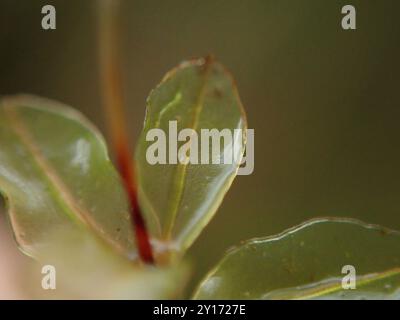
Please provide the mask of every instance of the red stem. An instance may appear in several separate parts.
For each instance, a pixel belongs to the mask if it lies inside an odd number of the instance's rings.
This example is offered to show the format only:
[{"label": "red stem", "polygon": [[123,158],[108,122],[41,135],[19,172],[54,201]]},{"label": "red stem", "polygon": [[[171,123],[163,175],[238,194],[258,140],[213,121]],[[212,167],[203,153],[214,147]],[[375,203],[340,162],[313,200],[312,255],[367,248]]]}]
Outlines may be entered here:
[{"label": "red stem", "polygon": [[100,49],[100,64],[104,103],[106,118],[108,124],[115,153],[118,167],[129,202],[131,218],[136,239],[139,255],[142,261],[149,264],[154,264],[154,259],[149,237],[141,210],[138,201],[137,191],[135,178],[134,161],[132,153],[130,152],[128,135],[125,121],[124,102],[122,91],[121,70],[119,63],[120,59],[119,50],[118,33],[118,23],[119,1],[115,0],[102,0],[100,3],[99,39]]},{"label": "red stem", "polygon": [[132,164],[132,159],[129,152],[126,147],[126,144],[122,144],[117,147],[117,160],[118,166],[130,204],[131,216],[136,238],[139,254],[143,262],[150,264],[154,264],[154,260],[151,245],[143,216],[138,202],[137,191],[135,181],[135,175],[134,168]]}]

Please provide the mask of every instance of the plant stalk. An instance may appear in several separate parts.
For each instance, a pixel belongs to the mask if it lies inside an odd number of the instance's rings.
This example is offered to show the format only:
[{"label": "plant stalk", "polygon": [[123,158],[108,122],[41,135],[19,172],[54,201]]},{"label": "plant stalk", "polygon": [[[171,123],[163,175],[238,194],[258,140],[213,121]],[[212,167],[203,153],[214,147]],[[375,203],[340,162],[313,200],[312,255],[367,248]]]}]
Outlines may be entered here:
[{"label": "plant stalk", "polygon": [[120,56],[119,52],[118,11],[119,13],[120,0],[100,0],[99,23],[100,68],[104,110],[111,137],[111,142],[116,156],[116,160],[120,175],[129,201],[131,218],[136,239],[139,255],[142,261],[147,264],[154,264],[154,259],[149,237],[145,222],[138,201],[133,155],[130,151],[128,133],[125,120],[124,104],[121,71],[119,60]]}]

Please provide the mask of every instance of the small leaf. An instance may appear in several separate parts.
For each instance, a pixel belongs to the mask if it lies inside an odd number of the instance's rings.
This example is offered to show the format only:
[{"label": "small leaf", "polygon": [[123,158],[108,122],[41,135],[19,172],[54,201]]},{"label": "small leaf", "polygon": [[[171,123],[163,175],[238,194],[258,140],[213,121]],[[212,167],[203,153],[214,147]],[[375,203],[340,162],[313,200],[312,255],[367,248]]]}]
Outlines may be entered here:
[{"label": "small leaf", "polygon": [[36,257],[43,247],[49,245],[49,234],[57,230],[61,231],[82,229],[91,231],[126,256],[132,258],[136,256],[135,242],[131,227],[126,198],[118,176],[109,159],[103,138],[95,128],[80,114],[68,107],[52,101],[30,96],[5,97],[0,103],[0,189],[5,198],[9,216],[16,240],[23,252]]},{"label": "small leaf", "polygon": [[[400,233],[349,219],[328,218],[312,220],[276,236],[251,240],[229,251],[219,264],[203,281],[195,294],[196,299],[325,299],[329,298],[342,299],[400,299]],[[343,290],[342,281],[348,273],[342,273],[342,267],[354,266],[356,273],[356,290]]]},{"label": "small leaf", "polygon": [[[244,151],[246,122],[245,115],[233,79],[223,66],[209,58],[185,62],[167,74],[159,86],[151,92],[147,102],[147,109],[145,122],[136,153],[139,187],[139,198],[152,234],[171,248],[183,251],[189,247],[215,213],[235,176]],[[169,158],[175,152],[168,153],[171,142],[169,135],[170,121],[176,121],[178,134],[183,129],[195,129],[198,139],[198,161],[201,162],[200,148],[201,129],[229,129],[232,134],[236,128],[240,133],[234,136],[232,143],[219,150],[219,157],[225,152],[233,152],[233,157],[239,160],[230,164],[209,164],[180,163],[172,164]],[[150,129],[162,129],[168,141],[165,158],[168,164],[150,164],[146,158],[146,153],[155,141],[145,141]],[[177,151],[185,143],[192,143],[191,139],[177,142]],[[211,142],[208,150],[211,154]],[[190,156],[186,155],[188,161]]]}]

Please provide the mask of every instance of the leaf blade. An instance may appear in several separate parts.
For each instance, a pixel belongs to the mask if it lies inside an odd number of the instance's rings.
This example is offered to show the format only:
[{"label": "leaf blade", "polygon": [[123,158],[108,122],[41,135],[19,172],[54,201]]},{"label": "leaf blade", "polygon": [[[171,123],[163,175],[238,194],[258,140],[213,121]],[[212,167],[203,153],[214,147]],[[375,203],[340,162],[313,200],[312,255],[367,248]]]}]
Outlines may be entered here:
[{"label": "leaf blade", "polygon": [[[244,149],[245,141],[246,117],[233,79],[223,66],[211,59],[199,59],[185,62],[168,73],[158,87],[152,91],[148,99],[144,128],[140,138],[136,153],[136,158],[139,186],[139,199],[147,218],[148,223],[153,235],[168,243],[170,247],[184,251],[190,246],[216,211],[235,176],[239,165],[236,163],[220,165],[212,164],[171,164],[171,151],[166,157],[170,164],[149,164],[146,158],[147,152],[152,143],[145,139],[151,129],[161,129],[171,135],[170,121],[177,121],[177,133],[184,129],[192,129],[201,137],[201,129],[233,130],[240,129],[242,134],[234,136],[234,158],[241,159]],[[181,141],[175,146],[177,150],[187,141]],[[171,146],[167,145],[170,152]]]},{"label": "leaf blade", "polygon": [[0,139],[2,146],[0,153],[0,187],[7,200],[8,212],[17,242],[23,251],[32,256],[36,256],[41,247],[46,244],[46,237],[51,229],[55,228],[76,230],[85,228],[92,231],[127,257],[134,257],[136,253],[134,238],[130,226],[126,199],[117,174],[109,160],[104,140],[98,131],[81,115],[67,106],[46,99],[30,96],[18,96],[2,98],[0,108]]},{"label": "leaf blade", "polygon": [[[174,299],[181,297],[188,278],[188,265],[181,261],[179,264],[161,267],[148,267],[129,261],[89,233],[69,232],[55,232],[49,246],[40,252],[39,262],[28,264],[23,272],[29,275],[28,279],[24,283],[24,291],[29,293],[30,298],[37,299],[145,299]],[[56,273],[56,280],[57,290],[44,290],[40,285],[43,276],[42,272],[43,264],[54,266]]]},{"label": "leaf blade", "polygon": [[[327,218],[312,220],[275,236],[251,240],[229,251],[217,266],[209,274],[200,285],[195,294],[195,298],[202,299],[323,299],[327,298],[346,299],[383,297],[391,298],[400,296],[400,233],[376,226],[349,219]],[[342,279],[347,274],[342,274],[342,268],[346,265],[352,265],[356,268],[357,282],[357,290],[343,290],[341,284]]]}]

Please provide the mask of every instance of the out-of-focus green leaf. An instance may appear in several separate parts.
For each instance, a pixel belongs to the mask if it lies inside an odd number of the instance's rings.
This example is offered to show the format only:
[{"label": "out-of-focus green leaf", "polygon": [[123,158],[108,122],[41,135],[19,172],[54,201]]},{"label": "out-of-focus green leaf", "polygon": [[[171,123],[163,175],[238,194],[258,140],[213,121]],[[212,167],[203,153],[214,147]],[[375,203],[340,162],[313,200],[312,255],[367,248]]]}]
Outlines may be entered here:
[{"label": "out-of-focus green leaf", "polygon": [[[400,233],[377,226],[346,219],[327,218],[312,220],[276,236],[251,240],[229,251],[219,264],[203,281],[195,294],[196,299],[325,299],[329,298],[342,299],[400,299]],[[342,273],[342,268],[349,265],[354,267],[356,272],[356,289],[343,289],[342,280],[349,285],[348,271]]]},{"label": "out-of-focus green leaf", "polygon": [[[165,267],[143,267],[126,259],[88,233],[67,231],[69,232],[57,232],[49,237],[54,239],[45,249],[40,252],[39,258],[40,264],[33,262],[26,271],[25,292],[34,298],[45,299],[165,299],[180,298],[188,276],[186,264],[173,265]],[[43,266],[53,266],[55,271],[56,286],[55,290],[43,290],[42,285],[51,283],[45,275],[51,275],[49,271],[42,273]]]},{"label": "out-of-focus green leaf", "polygon": [[[241,133],[237,130],[231,143],[220,149],[219,158],[225,152],[233,153],[236,158],[241,160],[244,150],[246,122],[245,115],[233,79],[222,65],[210,59],[199,59],[183,63],[166,75],[159,86],[151,92],[147,102],[147,109],[145,122],[136,153],[136,158],[139,182],[139,197],[153,235],[174,249],[183,251],[189,247],[212,217],[230,186],[237,172],[238,166],[237,161],[231,164],[180,164],[170,164],[168,148],[171,142],[168,138],[170,121],[177,121],[177,133],[184,129],[194,129],[199,137],[199,163],[201,159],[200,152],[201,129],[228,129],[233,133],[234,129],[241,129]],[[160,129],[165,132],[168,145],[166,149],[166,159],[168,164],[149,164],[146,158],[146,153],[151,145],[158,141],[145,141],[150,129]],[[186,143],[192,143],[187,140],[178,142],[177,149]],[[207,154],[211,154],[211,142]],[[189,154],[184,159],[189,160]]]},{"label": "out-of-focus green leaf", "polygon": [[0,189],[6,200],[7,209],[16,240],[22,250],[26,253],[36,257],[40,251],[49,244],[49,234],[58,231],[83,229],[91,231],[126,256],[132,259],[136,256],[134,236],[131,228],[126,198],[117,174],[108,157],[106,147],[102,137],[96,129],[81,115],[69,108],[56,102],[29,96],[19,96],[2,98],[0,105]]}]

